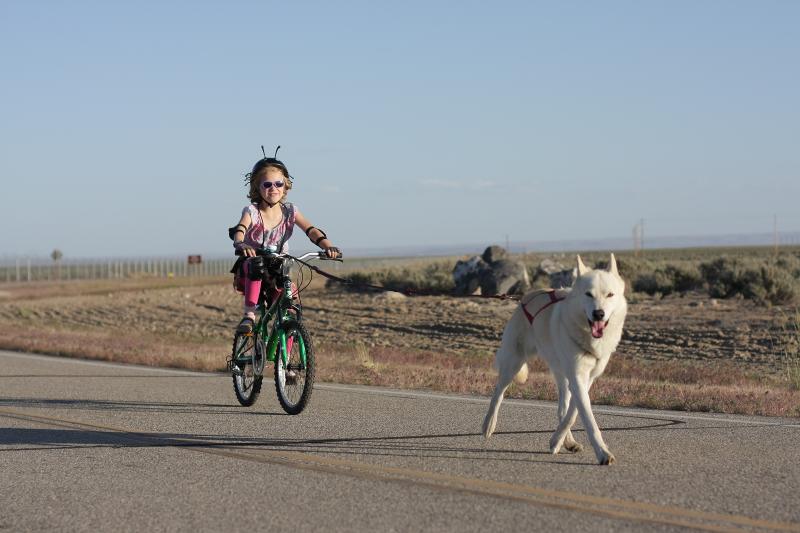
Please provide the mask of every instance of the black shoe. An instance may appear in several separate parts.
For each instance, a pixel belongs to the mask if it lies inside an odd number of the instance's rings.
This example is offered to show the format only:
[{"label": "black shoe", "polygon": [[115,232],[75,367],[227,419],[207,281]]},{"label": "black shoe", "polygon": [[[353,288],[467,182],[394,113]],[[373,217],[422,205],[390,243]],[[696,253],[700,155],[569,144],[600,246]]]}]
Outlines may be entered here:
[{"label": "black shoe", "polygon": [[254,327],[254,320],[249,317],[244,317],[240,322],[236,329],[236,333],[243,334],[252,334]]}]

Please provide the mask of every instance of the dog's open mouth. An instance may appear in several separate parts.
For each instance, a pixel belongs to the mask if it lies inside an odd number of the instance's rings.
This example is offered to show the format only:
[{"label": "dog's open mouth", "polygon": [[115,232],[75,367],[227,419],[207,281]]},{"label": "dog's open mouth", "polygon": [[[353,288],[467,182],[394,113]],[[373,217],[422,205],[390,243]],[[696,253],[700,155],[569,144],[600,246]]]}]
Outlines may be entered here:
[{"label": "dog's open mouth", "polygon": [[604,332],[604,328],[608,325],[608,321],[594,321],[588,320],[591,328],[591,333],[594,338],[602,338]]}]

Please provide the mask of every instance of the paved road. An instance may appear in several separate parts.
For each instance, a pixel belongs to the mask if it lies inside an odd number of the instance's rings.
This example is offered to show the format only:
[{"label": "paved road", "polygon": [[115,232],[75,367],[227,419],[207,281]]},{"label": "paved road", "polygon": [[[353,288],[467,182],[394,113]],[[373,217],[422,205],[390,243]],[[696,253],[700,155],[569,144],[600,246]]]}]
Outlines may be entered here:
[{"label": "paved road", "polygon": [[316,386],[311,407],[299,417],[284,415],[268,386],[252,409],[237,405],[228,376],[154,369],[0,352],[0,530],[21,531],[231,530],[438,531],[546,530],[551,531],[671,531],[689,528],[717,531],[800,531],[800,421],[597,407],[598,421],[619,464],[599,467],[590,452],[552,456],[545,452],[556,414],[552,403],[509,400],[502,408],[496,436],[486,442],[478,432],[488,402],[479,398],[324,384]]}]

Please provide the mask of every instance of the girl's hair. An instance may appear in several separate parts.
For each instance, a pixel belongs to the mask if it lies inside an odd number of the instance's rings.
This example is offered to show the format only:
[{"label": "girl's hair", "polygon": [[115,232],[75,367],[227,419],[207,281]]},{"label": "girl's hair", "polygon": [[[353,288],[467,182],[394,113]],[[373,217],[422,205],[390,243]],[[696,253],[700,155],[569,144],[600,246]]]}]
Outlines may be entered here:
[{"label": "girl's hair", "polygon": [[251,172],[245,175],[245,180],[249,187],[248,197],[250,201],[256,204],[260,204],[262,198],[259,190],[260,176],[268,167],[276,168],[281,171],[285,179],[284,182],[283,195],[280,200],[283,201],[289,191],[292,187],[292,178],[283,162],[275,158],[268,158],[266,157],[256,162]]}]

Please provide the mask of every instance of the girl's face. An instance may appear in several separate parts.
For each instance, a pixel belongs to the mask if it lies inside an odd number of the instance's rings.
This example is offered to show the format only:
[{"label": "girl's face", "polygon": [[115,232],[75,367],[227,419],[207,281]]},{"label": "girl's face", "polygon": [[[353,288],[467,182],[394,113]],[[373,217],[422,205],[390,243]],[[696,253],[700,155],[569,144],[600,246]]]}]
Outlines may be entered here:
[{"label": "girl's face", "polygon": [[259,181],[259,191],[262,198],[270,205],[279,202],[285,194],[286,188],[286,179],[280,169],[273,167],[267,167],[261,174]]}]

